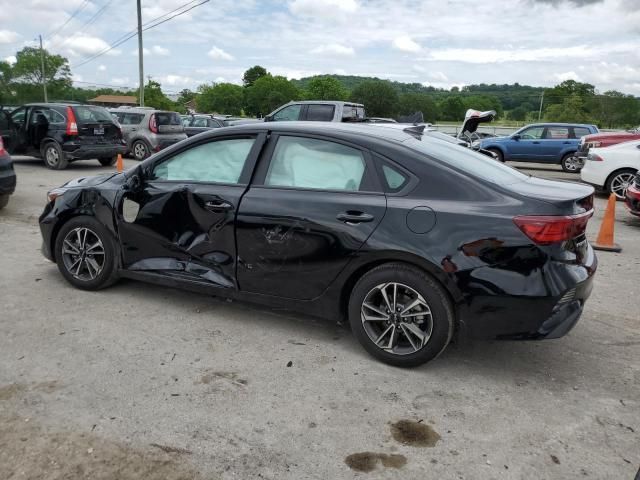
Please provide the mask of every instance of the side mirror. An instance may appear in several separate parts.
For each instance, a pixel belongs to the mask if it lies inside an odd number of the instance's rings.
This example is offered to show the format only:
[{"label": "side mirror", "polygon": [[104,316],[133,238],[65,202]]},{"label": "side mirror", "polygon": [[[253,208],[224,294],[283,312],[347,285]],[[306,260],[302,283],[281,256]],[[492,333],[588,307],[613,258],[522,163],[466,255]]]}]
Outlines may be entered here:
[{"label": "side mirror", "polygon": [[514,140],[518,141],[521,137],[521,135],[517,133],[515,134],[513,134],[511,138]]},{"label": "side mirror", "polygon": [[270,115],[266,115],[264,118],[264,122],[269,122],[273,121],[273,117]]},{"label": "side mirror", "polygon": [[141,187],[142,183],[141,176],[140,178],[140,173],[139,171],[128,177],[125,183],[125,189],[130,192],[135,192]]}]

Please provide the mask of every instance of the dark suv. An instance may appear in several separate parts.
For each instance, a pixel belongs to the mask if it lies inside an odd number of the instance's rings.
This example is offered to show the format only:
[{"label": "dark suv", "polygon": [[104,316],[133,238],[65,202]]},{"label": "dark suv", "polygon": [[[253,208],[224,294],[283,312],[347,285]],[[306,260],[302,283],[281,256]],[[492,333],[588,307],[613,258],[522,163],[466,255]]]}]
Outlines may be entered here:
[{"label": "dark suv", "polygon": [[11,153],[20,153],[43,158],[46,167],[53,169],[65,169],[69,163],[76,160],[97,159],[104,166],[114,165],[118,154],[124,154],[127,148],[120,127],[104,107],[66,103],[43,103],[24,105],[14,110],[6,117],[1,134],[5,141],[5,147]]}]

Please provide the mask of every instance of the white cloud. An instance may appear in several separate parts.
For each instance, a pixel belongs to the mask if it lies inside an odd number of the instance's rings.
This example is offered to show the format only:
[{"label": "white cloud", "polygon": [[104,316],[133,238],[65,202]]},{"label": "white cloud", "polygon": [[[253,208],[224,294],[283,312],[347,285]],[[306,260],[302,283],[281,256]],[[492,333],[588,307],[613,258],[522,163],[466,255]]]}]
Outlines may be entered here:
[{"label": "white cloud", "polygon": [[7,30],[0,30],[0,44],[8,44],[16,42],[20,37],[21,36],[17,33],[13,31]]},{"label": "white cloud", "polygon": [[[480,48],[476,49],[470,48],[452,48],[430,51],[430,55],[429,59],[443,61],[455,61],[469,63],[499,63],[525,61],[549,61],[566,58],[577,58],[581,59],[593,57],[607,49],[604,47],[591,47],[584,45],[574,45],[576,46],[556,47],[526,48],[514,49],[492,49]],[[619,51],[627,46],[619,45],[614,49]]]},{"label": "white cloud", "polygon": [[225,83],[225,77],[219,76],[215,78],[215,83]]},{"label": "white cloud", "polygon": [[392,43],[392,46],[396,49],[407,52],[417,52],[421,50],[421,46],[408,36],[404,35],[395,38]]},{"label": "white cloud", "polygon": [[[148,48],[144,47],[143,48],[143,55],[144,57],[151,56],[151,52]],[[131,50],[131,55],[137,57],[138,55],[138,48],[134,48],[136,49]]]},{"label": "white cloud", "polygon": [[71,78],[73,82],[82,82],[83,80],[83,76],[79,74],[73,73]]},{"label": "white cloud", "polygon": [[306,16],[318,18],[334,18],[346,14],[354,14],[360,6],[356,0],[293,0],[289,5],[289,10],[295,15]]},{"label": "white cloud", "polygon": [[347,71],[341,68],[337,68],[333,70],[334,74],[339,75],[347,75]]},{"label": "white cloud", "polygon": [[437,72],[432,72],[428,75],[430,79],[441,82],[446,82],[449,80],[447,76],[442,72],[440,71],[435,71]]},{"label": "white cloud", "polygon": [[423,73],[427,71],[427,68],[423,66],[419,65],[413,65],[412,67],[414,71],[418,72]]},{"label": "white cloud", "polygon": [[580,77],[573,71],[572,71],[567,72],[554,74],[554,78],[561,82],[568,80],[570,80],[581,81]]},{"label": "white cloud", "polygon": [[107,70],[107,67],[104,65],[99,65],[97,69],[99,71],[103,72]]},{"label": "white cloud", "polygon": [[355,51],[352,47],[348,47],[335,43],[321,45],[311,50],[312,54],[332,56],[355,56]]},{"label": "white cloud", "polygon": [[17,61],[17,60],[16,56],[12,55],[11,55],[5,58],[4,57],[4,61],[10,64],[10,65],[14,65]]},{"label": "white cloud", "polygon": [[234,57],[222,49],[218,47],[214,46],[212,46],[211,50],[207,54],[210,58],[218,60],[224,60],[229,61],[234,60]]},{"label": "white cloud", "polygon": [[170,55],[170,51],[168,49],[158,45],[154,45],[151,50],[153,54],[161,56],[166,56]]},{"label": "white cloud", "polygon": [[107,42],[98,37],[89,35],[67,36],[62,36],[54,35],[51,39],[45,42],[45,48],[55,50],[59,50],[68,55],[76,57],[80,56],[84,57],[100,53],[104,51],[106,55],[113,56],[119,55],[121,51],[117,49],[113,49],[105,51],[111,47]]},{"label": "white cloud", "polygon": [[191,77],[171,74],[158,77],[159,82],[164,86],[186,86],[190,85],[195,81]]}]

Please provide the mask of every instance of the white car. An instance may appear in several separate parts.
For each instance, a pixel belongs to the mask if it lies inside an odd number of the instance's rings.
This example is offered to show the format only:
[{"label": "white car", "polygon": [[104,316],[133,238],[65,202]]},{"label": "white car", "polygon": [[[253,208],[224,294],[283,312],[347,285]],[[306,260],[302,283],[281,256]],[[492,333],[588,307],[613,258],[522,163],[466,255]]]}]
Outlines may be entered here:
[{"label": "white car", "polygon": [[581,179],[585,182],[590,184],[609,193],[614,193],[620,199],[624,199],[628,187],[633,181],[635,175],[640,169],[640,139],[603,148],[594,148],[590,149],[585,165],[581,171]]}]

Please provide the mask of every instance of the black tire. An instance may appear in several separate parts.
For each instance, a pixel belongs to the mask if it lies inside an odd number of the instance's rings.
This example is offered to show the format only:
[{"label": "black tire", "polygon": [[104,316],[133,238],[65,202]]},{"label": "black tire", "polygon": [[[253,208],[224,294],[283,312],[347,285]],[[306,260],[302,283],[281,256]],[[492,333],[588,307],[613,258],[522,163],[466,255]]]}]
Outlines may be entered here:
[{"label": "black tire", "polygon": [[64,154],[59,144],[55,142],[49,142],[44,144],[41,150],[42,157],[46,167],[55,170],[59,170],[66,169],[69,163]]},{"label": "black tire", "polygon": [[117,156],[112,156],[114,157],[103,157],[98,159],[98,160],[101,165],[106,167],[115,165],[117,161]]},{"label": "black tire", "polygon": [[579,164],[578,159],[574,160],[575,156],[575,153],[568,153],[562,158],[561,162],[561,166],[564,172],[571,173],[579,173],[582,168]]},{"label": "black tire", "polygon": [[149,157],[151,150],[149,146],[145,141],[141,140],[136,140],[132,145],[131,152],[135,160],[141,161]]},{"label": "black tire", "polygon": [[0,209],[4,208],[8,204],[10,195],[6,194],[4,195],[0,195]]},{"label": "black tire", "polygon": [[621,176],[629,180],[629,183],[632,183],[637,171],[633,169],[625,168],[613,172],[607,179],[605,185],[605,190],[607,194],[615,193],[617,200],[624,200],[626,196],[626,189],[622,193],[617,187],[617,185],[621,179]]},{"label": "black tire", "polygon": [[[79,216],[73,218],[63,225],[57,235],[55,245],[55,255],[57,266],[63,276],[69,283],[77,288],[87,290],[98,290],[113,284],[118,278],[118,271],[117,252],[114,239],[107,229],[94,218],[87,216]],[[81,251],[78,247],[80,242],[76,243],[72,241],[78,237],[78,228],[81,237],[85,228],[101,242],[104,253],[100,271],[92,278],[89,267],[88,262],[81,260],[77,275],[73,273],[69,267],[73,265],[74,258],[78,259],[81,255],[71,255],[63,251],[63,247],[70,251],[65,241],[68,235],[74,249]],[[90,242],[95,245],[94,238],[87,233],[87,246]],[[81,258],[92,257],[90,252],[96,250],[88,250],[87,254]],[[99,263],[99,254],[91,258]]]},{"label": "black tire", "polygon": [[[401,263],[388,263],[377,267],[366,273],[356,284],[351,293],[348,310],[350,324],[354,335],[363,347],[374,357],[388,364],[400,367],[414,367],[435,359],[444,350],[451,340],[454,329],[454,317],[453,308],[443,288],[430,276],[420,269]],[[380,285],[395,283],[408,287],[423,298],[431,312],[431,333],[425,344],[418,349],[413,344],[407,345],[410,341],[406,333],[402,334],[405,347],[409,352],[396,353],[385,350],[377,345],[365,328],[361,312],[364,301],[381,290],[376,290]],[[380,330],[391,327],[388,322],[371,322],[366,325],[376,325],[367,328]],[[415,322],[424,321],[421,328],[428,330],[427,321],[413,316]],[[398,337],[398,344],[401,348],[402,338]],[[397,308],[403,309],[404,305]]]},{"label": "black tire", "polygon": [[504,163],[504,157],[502,153],[499,149],[493,148],[486,149],[496,155],[496,160],[497,160]]}]

